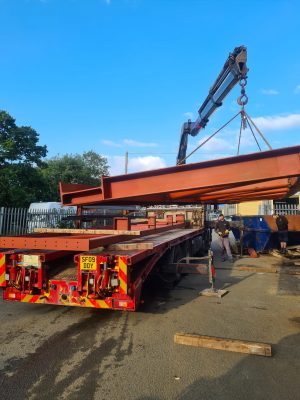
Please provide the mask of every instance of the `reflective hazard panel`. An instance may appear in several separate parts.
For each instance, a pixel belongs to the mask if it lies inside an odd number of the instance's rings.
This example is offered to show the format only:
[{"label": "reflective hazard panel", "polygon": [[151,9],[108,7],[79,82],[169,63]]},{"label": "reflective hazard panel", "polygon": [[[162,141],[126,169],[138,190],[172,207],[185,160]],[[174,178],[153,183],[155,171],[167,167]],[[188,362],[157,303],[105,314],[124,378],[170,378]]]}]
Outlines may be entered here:
[{"label": "reflective hazard panel", "polygon": [[83,270],[96,270],[97,268],[97,260],[96,256],[80,256],[80,269]]},{"label": "reflective hazard panel", "polygon": [[5,272],[6,274],[5,258],[5,254],[1,254],[0,252],[0,287],[5,287],[6,285],[6,279]]}]

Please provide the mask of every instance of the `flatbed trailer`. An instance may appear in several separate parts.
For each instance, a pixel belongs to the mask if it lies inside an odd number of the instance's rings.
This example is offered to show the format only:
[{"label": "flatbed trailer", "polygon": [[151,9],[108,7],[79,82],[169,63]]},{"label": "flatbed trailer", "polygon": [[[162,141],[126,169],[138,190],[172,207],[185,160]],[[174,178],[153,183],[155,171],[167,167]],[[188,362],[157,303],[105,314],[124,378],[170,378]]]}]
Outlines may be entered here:
[{"label": "flatbed trailer", "polygon": [[[126,218],[118,219],[115,229],[107,230],[107,236],[98,230],[90,230],[93,234],[79,230],[80,234],[76,234],[77,229],[70,233],[55,230],[14,237],[0,237],[0,285],[3,290],[3,299],[9,301],[107,309],[136,311],[140,303],[142,287],[148,276],[155,273],[162,279],[171,282],[178,278],[177,262],[187,255],[192,256],[207,247],[209,236],[206,227],[188,227],[182,215],[176,217],[177,221],[173,223],[170,216],[160,224],[151,216],[146,224],[140,224],[130,227]],[[132,229],[119,229],[123,227]]]}]

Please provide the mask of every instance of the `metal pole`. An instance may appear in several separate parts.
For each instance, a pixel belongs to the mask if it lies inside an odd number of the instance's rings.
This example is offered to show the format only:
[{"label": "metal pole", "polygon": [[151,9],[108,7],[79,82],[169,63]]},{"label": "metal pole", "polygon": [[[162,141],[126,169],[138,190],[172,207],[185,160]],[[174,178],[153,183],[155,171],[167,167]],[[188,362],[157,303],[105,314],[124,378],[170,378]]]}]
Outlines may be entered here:
[{"label": "metal pole", "polygon": [[244,232],[242,227],[240,227],[240,256],[243,257],[243,238]]},{"label": "metal pole", "polygon": [[2,234],[2,230],[4,217],[4,209],[5,211],[4,207],[0,207],[0,235]]},{"label": "metal pole", "polygon": [[209,282],[211,285],[211,289],[214,289],[213,277],[212,272],[212,252],[210,248],[208,251],[208,268]]},{"label": "metal pole", "polygon": [[126,151],[125,156],[125,174],[129,173],[128,172],[128,151]]}]

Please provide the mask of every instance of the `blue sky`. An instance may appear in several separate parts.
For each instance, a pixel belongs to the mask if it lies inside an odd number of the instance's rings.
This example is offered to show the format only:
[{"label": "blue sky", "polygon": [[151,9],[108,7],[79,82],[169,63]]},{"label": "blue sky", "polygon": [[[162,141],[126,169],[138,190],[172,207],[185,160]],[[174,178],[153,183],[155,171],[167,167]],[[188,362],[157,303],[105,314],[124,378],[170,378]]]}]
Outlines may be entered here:
[{"label": "blue sky", "polygon": [[[248,49],[248,63],[249,69],[247,91],[249,98],[247,109],[274,148],[299,144],[300,130],[300,2],[288,0],[243,1],[145,0],[0,0],[0,45],[1,49],[0,68],[1,78],[0,107],[15,117],[18,124],[30,125],[40,133],[40,144],[47,144],[49,158],[58,154],[77,153],[92,149],[107,157],[113,174],[122,173],[124,169],[124,153],[129,151],[129,171],[161,167],[175,164],[181,126],[188,117],[196,118],[198,109],[220,71],[229,53],[237,46],[244,44]],[[189,160],[196,161],[236,154],[238,120]],[[240,110],[235,101],[240,91],[237,85],[222,106],[211,118],[206,128],[189,141],[189,151]],[[242,153],[257,151],[249,132],[242,132]]]}]

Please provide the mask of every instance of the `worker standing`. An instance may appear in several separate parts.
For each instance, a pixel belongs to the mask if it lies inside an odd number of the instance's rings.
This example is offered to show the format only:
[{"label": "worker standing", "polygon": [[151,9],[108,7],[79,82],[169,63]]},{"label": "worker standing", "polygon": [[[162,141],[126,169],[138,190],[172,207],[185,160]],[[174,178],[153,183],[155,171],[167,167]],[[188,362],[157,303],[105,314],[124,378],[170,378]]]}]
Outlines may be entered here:
[{"label": "worker standing", "polygon": [[219,243],[222,250],[222,261],[226,261],[226,253],[230,262],[233,262],[233,259],[230,247],[229,236],[230,230],[231,230],[229,222],[225,220],[224,215],[220,214],[216,223],[215,228],[215,232],[218,234],[219,238]]},{"label": "worker standing", "polygon": [[276,223],[278,230],[278,237],[280,244],[280,251],[282,254],[286,254],[287,252],[286,248],[288,240],[288,221],[285,215],[274,215],[274,216],[276,219]]}]

